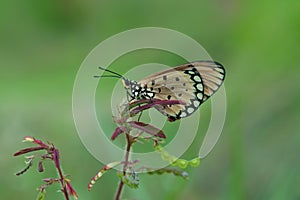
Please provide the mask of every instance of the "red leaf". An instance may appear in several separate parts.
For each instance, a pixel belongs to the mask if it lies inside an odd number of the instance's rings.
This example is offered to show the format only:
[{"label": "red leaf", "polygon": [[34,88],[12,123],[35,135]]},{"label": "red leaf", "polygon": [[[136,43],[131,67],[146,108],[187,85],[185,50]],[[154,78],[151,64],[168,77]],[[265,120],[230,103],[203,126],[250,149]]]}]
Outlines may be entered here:
[{"label": "red leaf", "polygon": [[76,199],[78,199],[78,196],[76,192],[70,183],[67,181],[66,184],[66,186],[68,194],[72,196]]},{"label": "red leaf", "polygon": [[55,148],[53,152],[53,158],[56,168],[59,169],[60,167],[60,163],[59,158],[60,160],[59,153],[58,149]]},{"label": "red leaf", "polygon": [[111,137],[111,140],[115,140],[116,138],[117,137],[124,132],[125,132],[125,127],[121,126],[119,127],[117,127]]},{"label": "red leaf", "polygon": [[137,107],[135,108],[131,111],[131,115],[136,115],[137,113],[153,107],[157,105],[161,105],[164,106],[169,105],[180,104],[185,105],[186,103],[180,100],[161,100],[153,99],[152,101],[142,106]]},{"label": "red leaf", "polygon": [[153,126],[142,122],[132,121],[128,123],[133,127],[143,131],[144,132],[157,137],[162,138],[166,138],[166,137],[162,130],[159,129]]},{"label": "red leaf", "polygon": [[47,148],[40,146],[36,147],[33,147],[22,149],[19,151],[13,154],[15,156],[17,156],[31,152],[40,150],[47,149]]}]

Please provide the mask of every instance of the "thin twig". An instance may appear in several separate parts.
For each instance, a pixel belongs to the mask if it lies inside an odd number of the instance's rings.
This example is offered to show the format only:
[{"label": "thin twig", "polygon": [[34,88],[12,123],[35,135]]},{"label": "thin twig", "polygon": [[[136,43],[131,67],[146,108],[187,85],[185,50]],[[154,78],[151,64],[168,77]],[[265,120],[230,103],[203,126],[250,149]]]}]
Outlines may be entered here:
[{"label": "thin twig", "polygon": [[[127,145],[126,149],[125,160],[123,168],[123,175],[125,178],[127,169],[128,166],[130,151],[132,144],[131,138],[129,134],[130,133],[126,133],[126,137]],[[115,200],[119,200],[123,189],[124,188],[124,184],[122,178],[121,178],[119,182],[119,184],[115,199]]]},{"label": "thin twig", "polygon": [[68,192],[66,186],[65,179],[61,169],[59,158],[59,153],[57,149],[54,150],[54,155],[55,155],[53,159],[59,175],[59,179],[62,187],[62,191],[64,195],[66,200],[69,200],[69,197]]}]

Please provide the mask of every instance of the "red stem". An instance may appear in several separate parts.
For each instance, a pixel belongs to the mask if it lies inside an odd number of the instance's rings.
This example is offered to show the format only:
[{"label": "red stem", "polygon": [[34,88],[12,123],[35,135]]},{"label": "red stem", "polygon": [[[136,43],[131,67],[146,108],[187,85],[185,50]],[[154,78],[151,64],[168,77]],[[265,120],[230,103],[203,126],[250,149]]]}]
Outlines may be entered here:
[{"label": "red stem", "polygon": [[[129,156],[132,143],[130,136],[127,132],[126,135],[127,146],[126,149],[125,160],[123,168],[123,176],[127,175],[126,174],[126,172],[128,164]],[[123,179],[120,179],[118,188],[115,198],[115,200],[119,200],[123,189],[124,188],[124,184],[122,180]]]},{"label": "red stem", "polygon": [[66,200],[69,200],[69,196],[67,190],[66,185],[64,181],[64,177],[60,166],[57,166],[57,170],[60,178],[59,179],[62,187],[62,191],[64,194]]}]

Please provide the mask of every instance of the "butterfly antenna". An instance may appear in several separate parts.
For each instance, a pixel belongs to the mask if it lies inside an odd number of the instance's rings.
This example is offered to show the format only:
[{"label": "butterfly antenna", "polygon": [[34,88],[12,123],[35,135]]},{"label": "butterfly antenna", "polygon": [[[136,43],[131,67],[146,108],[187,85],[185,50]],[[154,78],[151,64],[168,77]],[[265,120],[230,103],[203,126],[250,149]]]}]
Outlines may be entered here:
[{"label": "butterfly antenna", "polygon": [[118,78],[118,79],[121,77],[114,75],[104,75],[98,76],[100,75],[95,75],[92,77],[97,78],[109,77],[112,78]]},{"label": "butterfly antenna", "polygon": [[120,74],[118,74],[118,73],[104,68],[100,67],[97,67],[100,69],[104,71],[106,71],[116,75],[117,76],[110,76],[113,77],[118,77],[124,79],[126,78],[124,77]]}]

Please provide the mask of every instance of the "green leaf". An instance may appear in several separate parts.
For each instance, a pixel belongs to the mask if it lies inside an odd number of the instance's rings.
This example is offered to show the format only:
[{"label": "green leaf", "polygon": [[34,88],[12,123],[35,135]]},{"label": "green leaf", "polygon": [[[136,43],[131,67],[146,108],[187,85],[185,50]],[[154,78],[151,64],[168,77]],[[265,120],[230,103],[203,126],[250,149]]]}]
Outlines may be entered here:
[{"label": "green leaf", "polygon": [[39,193],[38,198],[37,196],[37,200],[44,200],[45,194],[45,190],[41,190]]}]

